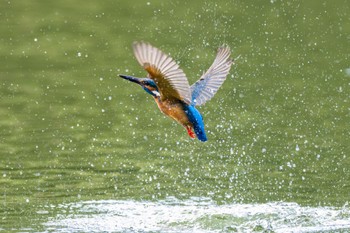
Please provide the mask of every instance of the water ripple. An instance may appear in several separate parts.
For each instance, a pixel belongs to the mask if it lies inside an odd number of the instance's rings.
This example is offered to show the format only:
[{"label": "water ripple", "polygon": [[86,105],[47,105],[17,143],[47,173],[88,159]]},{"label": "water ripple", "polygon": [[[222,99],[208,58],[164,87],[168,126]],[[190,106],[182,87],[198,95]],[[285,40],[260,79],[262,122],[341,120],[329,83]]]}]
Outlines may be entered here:
[{"label": "water ripple", "polygon": [[339,230],[350,230],[350,210],[347,205],[342,208],[328,207],[303,207],[295,203],[289,203],[281,202],[261,204],[233,204],[217,205],[212,200],[205,198],[192,198],[184,201],[171,197],[165,200],[156,202],[127,200],[123,201],[114,200],[94,201],[88,201],[68,204],[59,206],[59,214],[54,218],[44,224],[47,231],[64,232],[252,232],[262,232],[266,231],[273,232],[321,232]]}]

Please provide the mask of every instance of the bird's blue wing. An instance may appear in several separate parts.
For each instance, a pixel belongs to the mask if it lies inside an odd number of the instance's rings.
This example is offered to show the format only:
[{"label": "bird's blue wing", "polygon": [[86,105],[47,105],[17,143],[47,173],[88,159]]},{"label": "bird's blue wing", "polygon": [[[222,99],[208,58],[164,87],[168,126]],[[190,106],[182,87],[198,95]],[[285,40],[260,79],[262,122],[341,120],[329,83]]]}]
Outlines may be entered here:
[{"label": "bird's blue wing", "polygon": [[191,93],[189,84],[187,79],[184,73],[172,58],[168,56],[158,49],[145,42],[135,42],[133,45],[134,54],[139,63],[141,64],[148,73],[149,78],[154,80],[159,90],[162,99],[179,99],[190,105],[191,100]]},{"label": "bird's blue wing", "polygon": [[219,48],[215,59],[213,63],[207,71],[202,76],[199,80],[190,87],[191,91],[192,99],[191,104],[195,106],[202,105],[213,97],[219,88],[225,80],[230,70],[233,61],[230,57],[231,52],[229,47],[223,47],[225,46]]}]

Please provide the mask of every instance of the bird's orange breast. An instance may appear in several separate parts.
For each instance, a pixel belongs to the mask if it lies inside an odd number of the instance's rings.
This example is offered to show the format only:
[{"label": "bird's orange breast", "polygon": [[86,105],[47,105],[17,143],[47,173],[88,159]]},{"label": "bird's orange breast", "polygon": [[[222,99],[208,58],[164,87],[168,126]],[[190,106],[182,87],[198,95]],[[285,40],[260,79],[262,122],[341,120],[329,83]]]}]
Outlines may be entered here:
[{"label": "bird's orange breast", "polygon": [[188,126],[193,127],[191,122],[190,122],[186,113],[185,112],[181,102],[179,101],[173,100],[175,101],[169,100],[161,101],[159,98],[155,97],[155,100],[160,110],[166,115],[170,117],[185,127]]}]

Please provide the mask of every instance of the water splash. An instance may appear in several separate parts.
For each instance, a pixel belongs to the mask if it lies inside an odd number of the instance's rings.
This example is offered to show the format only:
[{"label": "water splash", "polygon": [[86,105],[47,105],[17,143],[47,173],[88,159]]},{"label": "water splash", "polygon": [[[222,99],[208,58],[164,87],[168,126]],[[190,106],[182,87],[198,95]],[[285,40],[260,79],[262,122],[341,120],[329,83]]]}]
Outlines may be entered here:
[{"label": "water splash", "polygon": [[252,232],[250,231],[259,232],[269,231],[278,232],[312,232],[342,230],[350,230],[350,209],[346,205],[342,208],[326,207],[302,207],[295,203],[286,203],[282,202],[262,204],[235,204],[217,205],[212,200],[204,198],[192,198],[188,200],[182,201],[175,198],[168,198],[165,200],[156,202],[127,200],[123,201],[108,200],[102,201],[90,201],[60,205],[59,210],[60,214],[43,225],[47,231],[64,232]]}]

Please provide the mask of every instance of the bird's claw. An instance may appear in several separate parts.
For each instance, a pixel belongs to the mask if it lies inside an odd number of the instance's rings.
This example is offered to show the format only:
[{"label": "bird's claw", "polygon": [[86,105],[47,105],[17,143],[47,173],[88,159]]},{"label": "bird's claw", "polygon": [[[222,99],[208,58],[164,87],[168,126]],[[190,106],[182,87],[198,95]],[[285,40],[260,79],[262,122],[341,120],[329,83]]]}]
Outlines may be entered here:
[{"label": "bird's claw", "polygon": [[191,138],[195,138],[196,136],[194,132],[192,131],[192,127],[188,126],[186,126],[186,129],[188,134]]}]

